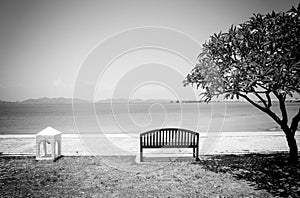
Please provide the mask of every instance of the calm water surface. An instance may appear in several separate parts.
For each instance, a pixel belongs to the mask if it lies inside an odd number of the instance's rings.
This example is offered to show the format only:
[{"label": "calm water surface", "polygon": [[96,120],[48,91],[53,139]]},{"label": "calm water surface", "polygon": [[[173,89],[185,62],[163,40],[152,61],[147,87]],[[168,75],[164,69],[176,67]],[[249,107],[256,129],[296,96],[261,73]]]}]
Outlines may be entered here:
[{"label": "calm water surface", "polygon": [[[245,103],[238,103],[186,104],[175,104],[171,103],[153,104],[95,104],[75,104],[72,109],[72,104],[13,104],[8,103],[4,104],[0,104],[0,134],[34,134],[46,127],[51,126],[65,133],[138,133],[155,128],[166,127],[179,127],[194,130],[201,132],[212,131],[232,132],[245,131],[263,131],[268,130],[277,126],[272,119],[249,104]],[[300,103],[288,103],[287,107],[290,117],[296,113]],[[274,105],[274,109],[278,113],[278,106]]]}]

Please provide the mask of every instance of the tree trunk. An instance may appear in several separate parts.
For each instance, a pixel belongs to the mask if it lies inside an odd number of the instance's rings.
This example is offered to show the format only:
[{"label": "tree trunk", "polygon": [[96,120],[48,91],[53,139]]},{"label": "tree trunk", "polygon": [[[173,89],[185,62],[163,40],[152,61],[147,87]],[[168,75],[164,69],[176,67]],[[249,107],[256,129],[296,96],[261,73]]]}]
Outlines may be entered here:
[{"label": "tree trunk", "polygon": [[294,136],[286,133],[286,138],[288,143],[289,149],[289,157],[290,163],[294,164],[297,163],[298,157],[298,150],[296,140]]}]

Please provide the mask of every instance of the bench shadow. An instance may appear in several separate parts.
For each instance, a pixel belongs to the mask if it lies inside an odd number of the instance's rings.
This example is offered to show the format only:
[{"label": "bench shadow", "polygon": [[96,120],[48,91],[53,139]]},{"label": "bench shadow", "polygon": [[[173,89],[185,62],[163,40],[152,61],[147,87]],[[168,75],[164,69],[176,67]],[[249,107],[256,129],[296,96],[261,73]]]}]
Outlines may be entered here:
[{"label": "bench shadow", "polygon": [[56,157],[54,161],[53,159],[53,162],[57,162],[58,161],[64,157],[64,155],[59,155],[61,156]]},{"label": "bench shadow", "polygon": [[196,158],[183,156],[179,157],[174,157],[160,156],[157,156],[153,157],[143,157],[143,161],[141,162],[193,162],[197,161],[194,159]]}]

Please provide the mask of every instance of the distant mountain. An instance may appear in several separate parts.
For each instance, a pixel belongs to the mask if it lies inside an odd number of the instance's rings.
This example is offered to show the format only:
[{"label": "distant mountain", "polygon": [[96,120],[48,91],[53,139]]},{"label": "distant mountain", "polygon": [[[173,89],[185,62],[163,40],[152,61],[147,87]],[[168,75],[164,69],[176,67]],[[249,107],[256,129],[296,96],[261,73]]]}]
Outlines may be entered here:
[{"label": "distant mountain", "polygon": [[65,98],[61,97],[57,98],[52,98],[42,97],[44,98],[34,99],[29,99],[22,101],[22,103],[31,104],[71,104],[73,100],[73,103],[88,103],[88,101],[81,99],[77,98],[71,99],[73,98]]},{"label": "distant mountain", "polygon": [[0,103],[14,103],[16,102],[6,101],[0,100]]},{"label": "distant mountain", "polygon": [[[12,102],[14,101],[6,101],[0,100],[0,104],[7,103],[18,104],[22,103],[27,104],[72,104],[72,102],[78,104],[86,103],[90,103],[92,102],[83,99],[77,98],[71,99],[73,98],[63,98],[65,97],[54,98],[42,97],[44,98],[32,99],[28,99],[20,102],[18,101]],[[139,103],[202,103],[205,101],[197,100],[182,100],[162,99],[130,99],[130,100],[123,98],[107,98],[109,99],[99,100],[95,102],[98,103],[130,103],[134,104]],[[239,103],[244,102],[246,101],[238,100],[228,100],[224,101],[210,101],[214,103],[217,102],[224,102]],[[296,98],[297,99],[287,99],[286,102],[289,103],[300,103],[300,99]],[[276,103],[279,101],[273,101],[272,99],[272,102]]]},{"label": "distant mountain", "polygon": [[[88,101],[83,99],[77,98],[71,99],[73,98],[63,98],[65,97],[54,98],[42,97],[44,98],[40,98],[34,99],[34,98],[23,100],[25,101],[17,102],[13,102],[1,101],[0,99],[0,103],[12,103],[31,104],[72,104],[72,102],[75,103],[91,103]],[[174,102],[170,99],[130,99],[130,100],[123,98],[116,98],[110,99],[112,98],[107,98],[109,99],[100,100],[95,103],[134,103],[132,104],[141,103],[169,103]]]}]

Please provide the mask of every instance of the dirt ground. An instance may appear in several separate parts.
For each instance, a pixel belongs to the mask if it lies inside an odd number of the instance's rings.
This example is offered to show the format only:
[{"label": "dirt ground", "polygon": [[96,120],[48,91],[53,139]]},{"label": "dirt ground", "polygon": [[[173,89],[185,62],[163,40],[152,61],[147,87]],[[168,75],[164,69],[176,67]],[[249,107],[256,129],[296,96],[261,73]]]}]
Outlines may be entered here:
[{"label": "dirt ground", "polygon": [[182,161],[156,162],[148,162],[139,164],[135,163],[134,158],[129,156],[99,157],[62,157],[55,162],[37,161],[32,157],[0,157],[0,197],[272,197],[276,196],[283,197],[300,197],[300,181],[299,177],[300,173],[299,164],[292,166],[288,165],[286,153],[277,153],[275,154],[222,155],[204,156],[200,162]]}]

